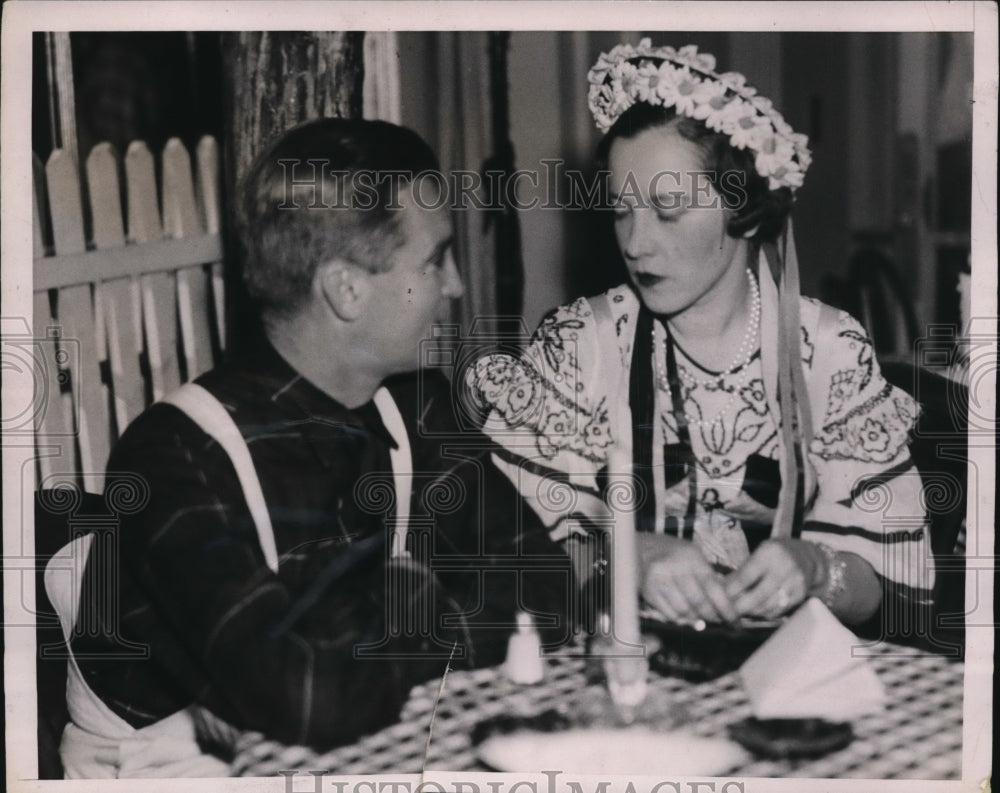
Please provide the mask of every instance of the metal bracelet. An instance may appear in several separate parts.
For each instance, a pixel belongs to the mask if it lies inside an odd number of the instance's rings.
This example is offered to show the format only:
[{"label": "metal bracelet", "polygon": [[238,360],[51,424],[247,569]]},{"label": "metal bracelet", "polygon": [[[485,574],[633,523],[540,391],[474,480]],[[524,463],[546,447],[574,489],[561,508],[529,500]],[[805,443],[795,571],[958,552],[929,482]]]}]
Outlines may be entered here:
[{"label": "metal bracelet", "polygon": [[822,552],[826,560],[826,580],[822,591],[819,596],[820,600],[829,608],[833,609],[834,605],[846,587],[846,575],[847,561],[833,549],[823,543],[816,543],[818,547]]}]

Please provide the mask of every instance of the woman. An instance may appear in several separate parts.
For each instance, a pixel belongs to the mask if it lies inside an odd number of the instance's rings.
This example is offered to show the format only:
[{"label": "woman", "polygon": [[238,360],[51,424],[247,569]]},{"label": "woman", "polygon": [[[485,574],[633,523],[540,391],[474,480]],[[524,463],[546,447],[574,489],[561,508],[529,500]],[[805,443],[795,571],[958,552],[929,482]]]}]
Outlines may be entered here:
[{"label": "woman", "polygon": [[643,599],[669,620],[684,622],[779,617],[815,595],[847,624],[861,622],[876,612],[885,590],[916,603],[928,602],[933,574],[919,477],[910,460],[906,440],[918,410],[911,398],[882,379],[865,330],[851,317],[798,294],[798,273],[787,215],[810,160],[806,137],[795,132],[737,73],[718,74],[714,58],[693,48],[654,47],[646,40],[603,54],[589,74],[591,113],[604,133],[598,157],[607,171],[617,240],[630,281],[596,298],[576,300],[545,317],[523,357],[493,355],[480,360],[471,376],[475,393],[491,411],[486,430],[500,443],[504,469],[571,552],[587,542],[606,515],[602,491],[610,448],[622,447],[633,459]]}]

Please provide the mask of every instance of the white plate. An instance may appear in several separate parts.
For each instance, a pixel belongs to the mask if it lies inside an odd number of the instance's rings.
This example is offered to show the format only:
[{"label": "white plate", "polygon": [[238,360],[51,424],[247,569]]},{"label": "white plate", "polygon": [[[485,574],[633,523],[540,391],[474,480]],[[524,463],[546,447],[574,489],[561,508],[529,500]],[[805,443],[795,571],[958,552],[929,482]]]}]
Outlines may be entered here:
[{"label": "white plate", "polygon": [[549,733],[526,730],[487,738],[478,747],[479,759],[494,770],[505,772],[539,772],[559,768],[566,773],[591,774],[618,774],[692,776],[715,776],[724,774],[748,762],[751,756],[739,745],[728,740],[702,738],[678,731],[658,732],[643,726],[618,729],[574,729]]}]

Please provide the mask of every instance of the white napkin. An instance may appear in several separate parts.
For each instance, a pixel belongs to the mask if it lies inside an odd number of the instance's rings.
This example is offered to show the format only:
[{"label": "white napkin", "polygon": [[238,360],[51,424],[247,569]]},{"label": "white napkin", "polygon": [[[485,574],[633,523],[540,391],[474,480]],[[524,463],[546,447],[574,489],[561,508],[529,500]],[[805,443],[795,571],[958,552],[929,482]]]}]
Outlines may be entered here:
[{"label": "white napkin", "polygon": [[742,665],[740,674],[755,716],[760,719],[788,719],[819,718],[835,722],[849,721],[861,715],[883,709],[885,701],[884,688],[866,658],[852,656],[852,648],[861,641],[835,617],[821,601],[812,597]]}]

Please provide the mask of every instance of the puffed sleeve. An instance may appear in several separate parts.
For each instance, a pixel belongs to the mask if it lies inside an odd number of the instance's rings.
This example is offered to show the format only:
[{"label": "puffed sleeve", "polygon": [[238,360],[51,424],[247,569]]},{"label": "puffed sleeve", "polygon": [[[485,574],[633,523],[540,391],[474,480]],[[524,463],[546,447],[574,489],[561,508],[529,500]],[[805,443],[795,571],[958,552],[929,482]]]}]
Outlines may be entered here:
[{"label": "puffed sleeve", "polygon": [[806,342],[814,432],[809,458],[816,471],[817,489],[802,532],[802,539],[823,543],[837,550],[853,552],[868,561],[884,584],[886,593],[913,603],[929,603],[935,574],[921,479],[907,445],[918,414],[918,405],[909,395],[888,383],[880,372],[869,337],[861,325],[848,314],[823,307],[826,314],[817,327],[816,338]]},{"label": "puffed sleeve", "polygon": [[469,372],[467,383],[472,393],[488,413],[483,431],[498,445],[494,460],[559,541],[580,527],[571,519],[598,514],[603,508],[597,480],[611,442],[607,400],[597,380],[598,350],[595,319],[588,300],[581,299],[550,312],[541,322],[527,348],[518,356],[498,353],[482,357]]}]

